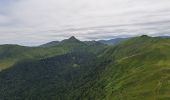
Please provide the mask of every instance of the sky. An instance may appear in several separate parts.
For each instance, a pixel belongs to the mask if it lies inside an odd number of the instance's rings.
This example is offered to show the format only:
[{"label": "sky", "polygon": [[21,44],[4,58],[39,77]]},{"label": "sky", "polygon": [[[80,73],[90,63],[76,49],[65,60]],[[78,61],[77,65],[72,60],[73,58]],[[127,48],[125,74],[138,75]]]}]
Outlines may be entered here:
[{"label": "sky", "polygon": [[74,36],[81,40],[93,40],[108,39],[120,37],[138,36],[144,34],[152,36],[165,36],[170,35],[170,0],[0,0],[0,44],[17,44],[30,46],[33,45],[39,45],[51,41],[57,40],[61,40]]}]

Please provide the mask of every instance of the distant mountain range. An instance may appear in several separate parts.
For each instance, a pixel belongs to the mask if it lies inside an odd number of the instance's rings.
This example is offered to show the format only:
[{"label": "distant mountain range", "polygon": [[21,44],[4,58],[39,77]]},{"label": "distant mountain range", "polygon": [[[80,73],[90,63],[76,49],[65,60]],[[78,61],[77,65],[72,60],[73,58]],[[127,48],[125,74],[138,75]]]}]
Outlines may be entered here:
[{"label": "distant mountain range", "polygon": [[170,38],[160,37],[151,37],[146,35],[142,35],[142,36],[125,39],[126,38],[115,39],[102,42],[100,41],[81,41],[73,37],[64,40],[59,42],[52,42],[36,47],[28,47],[17,45],[0,45],[0,100],[170,100],[170,52]]},{"label": "distant mountain range", "polygon": [[73,51],[82,51],[88,49],[88,51],[92,52],[96,52],[96,54],[98,50],[103,49],[106,45],[103,44],[98,42],[90,41],[83,42],[77,39],[73,36],[69,38],[59,42],[58,41],[54,41],[37,47],[29,47],[17,45],[0,45],[0,70],[5,69],[13,65],[17,62],[22,60],[35,59],[41,59],[54,56],[64,54]]},{"label": "distant mountain range", "polygon": [[[114,38],[114,39],[109,39],[109,40],[98,40],[98,41],[84,41],[85,43],[92,43],[93,44],[93,43],[102,43],[102,44],[106,44],[106,45],[115,45],[127,40],[130,39],[130,37],[129,38]],[[50,47],[50,46],[56,46],[56,45],[60,44],[60,41],[53,41],[45,44],[46,44],[40,45],[40,47]],[[162,38],[170,38],[170,36],[158,36]],[[74,36],[70,37],[71,39],[73,39],[73,40],[78,40]],[[61,42],[62,42],[62,41]]]},{"label": "distant mountain range", "polygon": [[[121,42],[128,40],[130,38],[116,38],[114,39],[106,40],[92,41],[82,41],[85,43],[90,45],[97,44],[104,44],[111,45],[115,45]],[[67,39],[66,40],[60,41],[53,41],[39,46],[42,47],[50,47],[62,44],[62,42],[66,41]],[[68,42],[72,42],[79,41],[73,36],[68,39],[70,41]]]},{"label": "distant mountain range", "polygon": [[99,40],[98,42],[105,44],[112,45],[114,45],[127,40],[130,38],[114,38],[116,39],[104,40]]}]

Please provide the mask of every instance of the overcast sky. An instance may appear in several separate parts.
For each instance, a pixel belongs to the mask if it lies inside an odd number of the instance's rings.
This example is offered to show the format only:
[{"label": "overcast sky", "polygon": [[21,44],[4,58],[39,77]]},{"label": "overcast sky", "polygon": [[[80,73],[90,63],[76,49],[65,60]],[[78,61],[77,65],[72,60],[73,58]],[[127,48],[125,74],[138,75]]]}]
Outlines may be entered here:
[{"label": "overcast sky", "polygon": [[134,36],[144,34],[155,36],[162,35],[170,35],[170,0],[0,0],[0,44],[15,44],[15,43],[23,45],[38,45],[50,41],[57,40],[61,40],[69,37],[75,35],[78,39],[85,40],[89,40],[108,39],[118,37]]}]

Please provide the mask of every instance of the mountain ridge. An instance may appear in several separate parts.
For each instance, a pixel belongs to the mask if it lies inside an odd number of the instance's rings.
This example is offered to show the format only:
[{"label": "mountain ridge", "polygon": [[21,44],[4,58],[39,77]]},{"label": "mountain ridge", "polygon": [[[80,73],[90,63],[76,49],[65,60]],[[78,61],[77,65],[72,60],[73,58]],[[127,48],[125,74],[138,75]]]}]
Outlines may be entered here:
[{"label": "mountain ridge", "polygon": [[[64,54],[75,50],[79,51],[84,50],[90,51],[88,52],[100,52],[100,50],[102,50],[105,45],[99,44],[101,45],[97,44],[89,45],[79,40],[74,37],[70,37],[69,39],[66,39],[58,43],[59,42],[56,42],[53,44],[50,43],[36,47],[29,47],[17,45],[0,45],[0,70],[8,68],[12,65],[20,61],[24,60],[41,59],[54,56]],[[100,48],[102,49],[97,49],[97,51],[94,49],[96,48]]]}]

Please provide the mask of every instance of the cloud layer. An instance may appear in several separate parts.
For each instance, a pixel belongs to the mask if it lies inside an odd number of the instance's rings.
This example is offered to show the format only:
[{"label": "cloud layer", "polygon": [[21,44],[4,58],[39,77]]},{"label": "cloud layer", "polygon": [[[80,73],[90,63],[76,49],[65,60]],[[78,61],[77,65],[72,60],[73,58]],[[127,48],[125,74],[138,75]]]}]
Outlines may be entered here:
[{"label": "cloud layer", "polygon": [[154,36],[161,35],[169,35],[170,29],[169,30],[170,22],[170,5],[169,7],[170,1],[168,0],[0,0],[0,32],[1,38],[0,44],[9,43],[15,43],[25,45],[38,45],[49,41],[56,40],[61,40],[65,38],[69,37],[73,35],[80,39],[85,40],[110,39],[108,38],[119,37],[146,34]]}]

